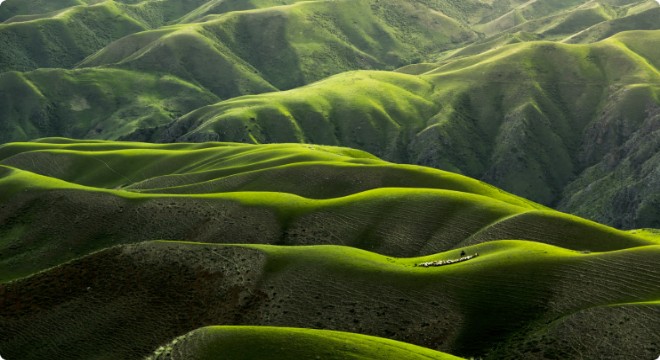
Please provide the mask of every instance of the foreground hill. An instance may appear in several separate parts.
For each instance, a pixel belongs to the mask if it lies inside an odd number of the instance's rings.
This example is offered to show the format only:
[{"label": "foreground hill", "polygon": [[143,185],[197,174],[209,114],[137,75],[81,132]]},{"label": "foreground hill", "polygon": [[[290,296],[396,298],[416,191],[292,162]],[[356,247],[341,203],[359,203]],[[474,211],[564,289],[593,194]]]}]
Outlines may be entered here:
[{"label": "foreground hill", "polygon": [[[499,359],[585,357],[619,359],[655,357],[659,337],[652,329],[658,328],[658,262],[660,246],[642,246],[617,251],[585,254],[539,243],[519,241],[496,241],[463,248],[469,254],[479,253],[475,260],[434,268],[414,267],[419,262],[457,258],[458,250],[420,258],[400,259],[346,247],[329,246],[281,247],[257,245],[232,246],[167,242],[153,242],[111,248],[22,280],[0,285],[0,350],[4,356],[26,359],[105,358],[140,358],[183,333],[212,324],[299,327],[346,331],[391,338],[466,357],[471,356]],[[597,336],[586,336],[591,328],[602,329]]]},{"label": "foreground hill", "polygon": [[425,348],[381,338],[333,331],[274,327],[217,326],[199,329],[176,339],[170,345],[159,348],[148,360],[163,360],[192,359],[207,360],[221,358],[238,360],[263,358],[274,359],[311,359],[315,358],[332,359],[415,359],[458,360],[459,358]]},{"label": "foreground hill", "polygon": [[[300,144],[253,145],[230,143],[194,143],[156,144],[50,138],[28,143],[10,143],[0,147],[0,353],[8,359],[143,358],[155,352],[160,357],[183,353],[214,357],[235,353],[236,345],[267,338],[255,351],[277,345],[284,333],[263,326],[335,330],[392,339],[460,356],[500,359],[589,357],[618,359],[650,356],[657,347],[657,323],[659,241],[652,230],[624,232],[551,210],[468,177],[434,169],[385,162],[363,151],[337,147]],[[356,335],[331,336],[307,330],[297,330],[301,348],[281,355],[289,358],[315,344],[315,355],[330,344],[349,341],[356,356],[377,356],[371,341]],[[204,330],[166,345],[183,334],[214,325],[249,325],[241,330]],[[417,266],[423,263],[461,260],[444,266]],[[405,345],[396,345],[420,354],[430,353]],[[590,328],[600,329],[597,337],[591,336]]]}]

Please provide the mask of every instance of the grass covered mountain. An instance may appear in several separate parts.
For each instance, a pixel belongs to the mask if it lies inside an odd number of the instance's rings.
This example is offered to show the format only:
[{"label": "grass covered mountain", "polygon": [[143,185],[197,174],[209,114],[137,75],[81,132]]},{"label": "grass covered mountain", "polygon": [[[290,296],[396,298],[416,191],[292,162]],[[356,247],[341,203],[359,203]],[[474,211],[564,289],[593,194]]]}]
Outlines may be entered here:
[{"label": "grass covered mountain", "polygon": [[24,73],[8,72],[0,74],[0,87],[7,91],[0,94],[0,113],[3,119],[11,118],[12,122],[0,121],[0,139],[5,141],[17,138],[35,138],[45,134],[60,134],[78,138],[116,138],[148,126],[161,126],[169,123],[177,117],[218,98],[203,88],[169,75],[154,75],[132,71],[113,69],[89,69],[75,70],[53,69],[42,69]]},{"label": "grass covered mountain", "polygon": [[437,64],[414,65],[401,69],[401,73],[383,72],[359,72],[345,73],[299,89],[232,99],[194,111],[168,125],[151,132],[140,131],[132,138],[161,141],[188,141],[301,142],[340,145],[363,149],[391,160],[425,165],[458,172],[481,179],[528,198],[620,227],[656,227],[660,225],[660,195],[657,191],[658,138],[660,74],[657,69],[660,31],[623,33],[592,45],[566,45],[547,42],[530,42],[506,46],[486,53]]},{"label": "grass covered mountain", "polygon": [[[622,228],[660,227],[657,185],[658,57],[660,7],[654,0],[588,1],[460,1],[441,0],[279,1],[39,1],[7,0],[0,8],[0,43],[7,44],[0,56],[0,142],[21,141],[50,136],[168,142],[173,141],[303,142],[360,148],[392,161],[412,163],[459,172],[491,183],[534,201]],[[348,70],[389,70],[385,72],[352,73]]]},{"label": "grass covered mountain", "polygon": [[[51,138],[29,143],[12,143],[0,147],[0,231],[2,262],[0,293],[0,353],[7,358],[141,358],[155,351],[160,357],[180,352],[235,356],[236,346],[264,336],[276,347],[279,334],[263,335],[269,328],[228,328],[212,336],[173,339],[202,327],[241,325],[325,329],[377,336],[423,346],[463,357],[512,358],[570,357],[578,353],[591,357],[620,358],[651,355],[659,340],[651,333],[657,318],[658,238],[651,232],[624,232],[549,209],[464,176],[428,168],[384,162],[367,153],[344,148],[298,144],[251,145],[230,143],[162,144],[86,141]],[[317,354],[333,340],[312,331],[300,330],[301,352],[313,346]],[[462,251],[478,257],[458,264],[427,268],[414,266],[423,262],[457,259]],[[606,341],[581,334],[593,326],[602,329]],[[347,348],[364,354],[369,348],[360,337],[358,343]],[[343,335],[344,342],[358,335]]]},{"label": "grass covered mountain", "polygon": [[0,3],[0,357],[7,359],[118,359],[305,358],[654,359],[660,348],[660,268],[660,178],[660,6],[655,0],[115,0],[8,0]]}]

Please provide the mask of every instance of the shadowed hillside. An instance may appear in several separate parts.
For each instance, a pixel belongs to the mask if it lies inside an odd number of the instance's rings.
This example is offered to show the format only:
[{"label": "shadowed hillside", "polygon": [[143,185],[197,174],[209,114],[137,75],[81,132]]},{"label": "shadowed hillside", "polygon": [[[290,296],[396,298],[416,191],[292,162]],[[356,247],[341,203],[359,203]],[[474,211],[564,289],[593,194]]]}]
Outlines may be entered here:
[{"label": "shadowed hillside", "polygon": [[[140,358],[180,334],[211,324],[283,326],[338,330],[379,336],[424,346],[458,355],[502,359],[558,357],[573,358],[584,349],[594,358],[628,359],[653,357],[659,338],[652,331],[637,339],[635,348],[624,345],[628,337],[642,334],[624,332],[628,326],[606,328],[605,339],[580,336],[579,348],[573,350],[574,340],[553,333],[563,328],[572,333],[571,323],[591,322],[591,327],[600,328],[615,320],[626,318],[625,324],[639,323],[648,313],[646,328],[653,329],[657,324],[658,276],[657,263],[660,247],[656,245],[588,255],[543,244],[518,241],[498,241],[465,248],[468,253],[480,253],[477,258],[462,263],[436,268],[414,267],[418,262],[456,257],[457,250],[421,258],[397,259],[350,248],[330,246],[313,247],[225,246],[168,242],[155,242],[112,248],[19,281],[1,285],[0,309],[0,349],[8,358],[19,353],[25,359],[101,358],[105,357]],[[504,340],[509,346],[491,354],[495,347]],[[532,348],[525,343],[526,337],[539,339]],[[609,309],[605,306],[630,303]]]},{"label": "shadowed hillside", "polygon": [[[463,173],[487,181],[517,194],[621,227],[652,227],[660,224],[654,213],[658,208],[654,186],[654,171],[658,168],[656,138],[660,76],[657,70],[659,31],[625,33],[592,45],[563,45],[546,42],[532,42],[507,46],[493,51],[440,64],[408,67],[400,74],[385,72],[356,72],[342,74],[300,89],[232,99],[194,111],[168,126],[148,131],[139,131],[129,138],[164,141],[237,141],[262,143],[281,142],[304,142],[348,146],[363,149],[390,160],[415,163]],[[625,178],[618,182],[610,181],[608,191],[580,192],[605,174],[599,169],[615,169]],[[624,209],[615,198],[627,197]],[[628,159],[635,156],[634,166]],[[630,172],[633,167],[644,171]]]},{"label": "shadowed hillside", "polygon": [[176,144],[166,145],[102,142],[73,142],[63,139],[47,139],[39,143],[16,143],[0,147],[0,167],[3,173],[0,183],[0,236],[3,240],[2,280],[14,279],[109,246],[158,239],[166,239],[218,243],[244,242],[289,245],[335,244],[346,245],[393,256],[418,256],[499,239],[522,239],[542,242],[576,250],[607,251],[656,243],[651,240],[553,211],[467,177],[432,169],[383,162],[366,153],[348,149],[302,145]]},{"label": "shadowed hillside", "polygon": [[182,25],[137,34],[115,42],[82,63],[84,67],[101,65],[149,71],[164,71],[204,85],[222,98],[277,89],[288,89],[306,84],[340,72],[356,69],[392,69],[416,61],[426,54],[450,47],[455,43],[467,41],[477,36],[461,23],[440,13],[431,11],[429,6],[415,2],[385,1],[342,1],[299,2],[289,6],[268,7],[263,9],[204,17],[202,22]]},{"label": "shadowed hillside", "polygon": [[[300,142],[357,147],[389,160],[431,166],[478,178],[540,203],[622,228],[658,227],[660,206],[655,184],[658,95],[658,31],[638,31],[657,28],[658,4],[653,0],[543,2],[539,1],[364,0],[318,1],[200,1],[52,2],[7,0],[0,12],[0,40],[7,44],[5,69],[31,69],[42,66],[78,67],[73,71],[49,70],[46,83],[42,71],[0,74],[0,141],[27,140],[47,136],[164,141]],[[391,70],[403,66],[396,72],[346,72],[358,69]],[[105,89],[92,100],[85,94]],[[27,94],[20,100],[13,93]]]},{"label": "shadowed hillside", "polygon": [[161,26],[180,17],[206,1],[202,0],[117,1],[71,0],[6,0],[0,8],[0,42],[4,50],[0,53],[0,72],[13,70],[18,71],[26,71],[44,67],[54,67],[71,68],[88,56],[114,41],[131,34]]},{"label": "shadowed hillside", "polygon": [[238,359],[479,359],[485,360],[654,359],[660,354],[660,148],[660,4],[651,0],[0,0],[0,360],[132,359],[153,360]]},{"label": "shadowed hillside", "polygon": [[216,359],[220,356],[233,359],[253,359],[266,357],[270,359],[304,359],[318,357],[325,359],[415,359],[459,360],[457,357],[404,343],[369,336],[331,331],[274,327],[216,326],[199,329],[176,339],[166,346],[160,347],[148,360],[205,359]]},{"label": "shadowed hillside", "polygon": [[51,135],[68,136],[82,138],[114,138],[129,134],[137,129],[167,124],[180,115],[201,106],[219,99],[201,88],[169,75],[152,75],[130,71],[109,69],[93,69],[75,70],[45,69],[25,73],[7,72],[0,74],[0,87],[3,91],[0,95],[0,142],[6,142],[16,138],[33,138]]}]

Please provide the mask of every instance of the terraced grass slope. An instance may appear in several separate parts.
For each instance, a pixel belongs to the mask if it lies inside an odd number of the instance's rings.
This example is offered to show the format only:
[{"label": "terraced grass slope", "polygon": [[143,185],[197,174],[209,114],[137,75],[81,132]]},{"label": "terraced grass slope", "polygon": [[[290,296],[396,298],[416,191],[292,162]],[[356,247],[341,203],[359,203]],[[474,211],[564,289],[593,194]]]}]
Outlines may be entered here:
[{"label": "terraced grass slope", "polygon": [[[111,248],[25,279],[1,285],[0,350],[9,358],[20,354],[22,359],[55,358],[140,358],[179,335],[210,324],[300,327],[354,332],[390,338],[466,357],[471,356],[500,359],[543,358],[652,358],[658,347],[658,306],[658,270],[659,246],[644,246],[609,252],[585,254],[539,243],[519,241],[497,241],[464,248],[467,253],[480,253],[477,258],[457,264],[434,268],[414,267],[418,262],[457,257],[458,250],[417,258],[393,258],[351,248],[332,246],[282,247],[255,245],[217,245],[170,242],[154,242]],[[577,329],[602,328],[604,338],[585,336],[572,337],[571,323],[581,324]],[[620,326],[608,326],[616,320]]]},{"label": "terraced grass slope", "polygon": [[470,178],[438,170],[384,162],[364,152],[342,148],[295,144],[255,145],[210,143],[196,144],[155,144],[45,139],[40,142],[8,144],[0,147],[0,195],[1,281],[15,279],[109,246],[159,239],[166,239],[218,243],[244,242],[289,245],[333,244],[351,246],[392,256],[419,256],[498,239],[526,239],[583,251],[607,251],[656,243],[646,237],[620,231],[553,211]]},{"label": "terraced grass slope", "polygon": [[[184,141],[301,142],[348,146],[366,150],[389,160],[414,163],[458,172],[487,181],[520,195],[623,228],[660,226],[659,205],[655,173],[660,166],[657,161],[657,134],[660,76],[658,69],[660,31],[623,33],[598,43],[587,45],[565,45],[548,42],[530,42],[506,46],[483,54],[438,64],[416,65],[402,69],[402,73],[382,72],[348,72],[296,90],[235,98],[196,110],[165,127],[139,132],[128,138],[164,141]],[[584,189],[595,183],[594,191]]]},{"label": "terraced grass slope", "polygon": [[315,358],[332,359],[425,359],[450,360],[459,358],[425,348],[381,338],[334,331],[273,327],[218,326],[199,329],[176,339],[170,345],[159,348],[149,359],[154,360],[197,359],[201,360],[222,358],[229,359],[255,359],[259,358],[280,359],[311,359]]}]

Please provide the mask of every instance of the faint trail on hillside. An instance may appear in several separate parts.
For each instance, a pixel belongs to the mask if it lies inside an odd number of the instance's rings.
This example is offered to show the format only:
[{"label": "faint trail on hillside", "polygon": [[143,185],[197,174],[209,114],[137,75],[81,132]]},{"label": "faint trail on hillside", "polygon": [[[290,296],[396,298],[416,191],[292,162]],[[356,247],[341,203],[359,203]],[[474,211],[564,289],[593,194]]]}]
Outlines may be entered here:
[{"label": "faint trail on hillside", "polygon": [[135,181],[122,174],[118,172],[107,164],[107,162],[103,161],[103,160],[93,156],[90,157],[102,163],[110,170],[121,177],[129,181],[131,184],[135,183]]}]

